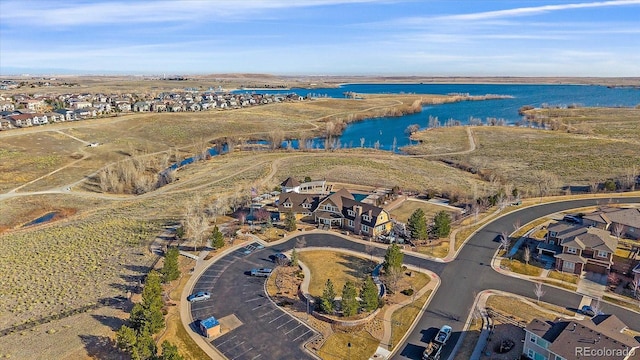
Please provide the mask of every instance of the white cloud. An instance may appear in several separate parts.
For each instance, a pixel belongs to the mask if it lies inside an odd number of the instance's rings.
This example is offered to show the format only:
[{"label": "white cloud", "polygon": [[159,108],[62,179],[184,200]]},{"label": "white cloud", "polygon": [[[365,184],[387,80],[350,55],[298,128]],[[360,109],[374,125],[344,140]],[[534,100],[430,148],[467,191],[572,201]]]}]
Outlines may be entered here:
[{"label": "white cloud", "polygon": [[534,15],[548,12],[566,10],[588,8],[636,5],[640,5],[640,0],[616,0],[614,1],[606,1],[583,3],[579,3],[555,5],[548,5],[517,8],[502,10],[463,14],[453,15],[438,17],[438,19],[447,20],[482,20]]},{"label": "white cloud", "polygon": [[310,7],[360,3],[389,3],[389,0],[306,0],[302,1],[282,0],[245,0],[241,2],[229,0],[216,0],[202,1],[192,0],[170,1],[110,1],[87,3],[79,3],[55,1],[3,1],[0,18],[3,22],[12,23],[24,23],[37,24],[41,26],[69,26],[120,23],[148,23],[194,21],[205,19],[223,21],[231,21],[249,18],[259,13],[277,9]]}]

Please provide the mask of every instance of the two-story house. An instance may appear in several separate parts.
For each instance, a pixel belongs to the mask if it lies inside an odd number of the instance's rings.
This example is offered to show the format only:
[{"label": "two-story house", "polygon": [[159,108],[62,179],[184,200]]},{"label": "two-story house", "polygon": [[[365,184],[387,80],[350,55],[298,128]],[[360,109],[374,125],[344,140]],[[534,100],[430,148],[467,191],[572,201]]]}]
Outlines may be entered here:
[{"label": "two-story house", "polygon": [[584,225],[595,227],[610,231],[614,236],[621,235],[633,239],[640,239],[640,209],[636,208],[624,208],[607,207],[599,209],[598,211],[583,216],[582,220]]},{"label": "two-story house", "polygon": [[532,320],[525,329],[525,339],[523,349],[523,354],[533,360],[564,360],[590,358],[605,360],[627,360],[640,358],[639,343],[632,337],[621,332],[628,327],[614,315],[599,315],[594,317],[581,320],[565,319],[558,318],[553,321],[546,321],[539,319]]},{"label": "two-story house", "polygon": [[285,193],[281,193],[278,202],[278,210],[282,215],[289,212],[294,214],[297,220],[305,218],[311,221],[313,213],[317,207],[320,199],[319,195],[307,194],[301,194],[294,192],[289,192]]},{"label": "two-story house", "polygon": [[546,239],[547,244],[554,244],[562,247],[562,252],[555,255],[556,261],[556,269],[560,271],[568,272],[580,275],[584,271],[606,274],[610,272],[611,267],[613,263],[613,255],[617,246],[618,240],[612,237],[608,231],[592,227],[579,226],[562,223],[548,225],[548,231]]}]

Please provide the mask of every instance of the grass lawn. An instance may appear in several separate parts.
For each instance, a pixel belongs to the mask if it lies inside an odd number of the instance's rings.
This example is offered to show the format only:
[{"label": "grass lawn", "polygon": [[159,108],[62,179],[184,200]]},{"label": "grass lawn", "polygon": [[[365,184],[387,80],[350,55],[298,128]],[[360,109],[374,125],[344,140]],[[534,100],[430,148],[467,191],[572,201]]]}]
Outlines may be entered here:
[{"label": "grass lawn", "polygon": [[640,305],[639,307],[637,303],[623,301],[616,298],[605,295],[604,294],[603,299],[603,300],[607,301],[622,307],[636,311],[640,311]]},{"label": "grass lawn", "polygon": [[408,330],[416,317],[421,311],[423,306],[433,291],[429,290],[422,296],[412,303],[404,306],[396,311],[392,314],[392,345],[396,346]]},{"label": "grass lawn", "polygon": [[351,281],[355,283],[357,288],[359,288],[364,278],[370,274],[371,270],[375,267],[376,263],[364,258],[332,251],[318,250],[319,251],[299,251],[299,260],[307,266],[311,273],[311,277],[309,287],[309,293],[314,296],[321,296],[325,287],[327,279],[332,279],[336,293],[340,295],[344,285],[347,281]]},{"label": "grass lawn", "polygon": [[438,258],[443,258],[447,256],[449,252],[449,241],[444,241],[434,246],[419,246],[417,249],[418,252],[424,254]]},{"label": "grass lawn", "polygon": [[[554,320],[556,316],[538,309],[513,297],[507,296],[493,295],[488,298],[486,306],[504,314],[509,314],[524,322],[529,322],[535,318],[543,318],[549,320]],[[532,287],[532,294],[533,292],[533,285]]]},{"label": "grass lawn", "polygon": [[563,288],[568,290],[575,291],[577,290],[577,286],[561,282],[553,281],[545,279],[544,279],[539,280],[543,283],[552,285]]},{"label": "grass lawn", "polygon": [[400,206],[391,211],[391,215],[395,217],[396,220],[406,223],[409,218],[414,211],[421,208],[424,212],[428,221],[433,218],[440,211],[446,211],[452,213],[451,209],[446,207],[421,201],[409,200],[403,202]]},{"label": "grass lawn", "polygon": [[572,274],[565,273],[554,270],[548,273],[548,277],[550,278],[559,280],[573,284],[577,284],[578,280],[578,278],[576,275]]},{"label": "grass lawn", "polygon": [[537,266],[525,263],[515,259],[511,260],[505,258],[501,260],[500,266],[508,269],[513,272],[525,275],[534,276],[540,276],[543,269]]},{"label": "grass lawn", "polygon": [[[321,348],[318,353],[323,360],[365,359],[369,359],[375,352],[380,342],[370,335],[367,331],[360,330],[351,332],[335,332],[327,339]],[[349,342],[351,345],[350,349],[348,346]]]},{"label": "grass lawn", "polygon": [[522,227],[512,233],[510,236],[511,237],[515,240],[521,237],[530,230],[545,223],[549,221],[550,219],[546,217],[544,217],[535,220],[523,225]]}]

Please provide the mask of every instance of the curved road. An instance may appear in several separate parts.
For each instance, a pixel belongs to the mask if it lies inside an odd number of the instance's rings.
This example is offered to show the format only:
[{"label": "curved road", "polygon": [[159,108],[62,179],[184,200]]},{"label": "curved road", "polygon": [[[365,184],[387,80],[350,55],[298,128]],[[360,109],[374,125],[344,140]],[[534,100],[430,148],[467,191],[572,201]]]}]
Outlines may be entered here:
[{"label": "curved road", "polygon": [[[413,256],[409,253],[405,254],[403,262],[432,271],[441,277],[441,284],[416,326],[395,353],[393,359],[420,359],[427,343],[441,326],[447,324],[453,328],[454,332],[443,353],[442,359],[447,359],[461,335],[467,317],[473,305],[475,295],[483,290],[492,289],[505,291],[532,298],[534,287],[532,282],[498,273],[492,269],[490,263],[498,245],[492,239],[498,234],[504,231],[510,232],[516,222],[523,224],[552,213],[582,207],[593,206],[609,202],[610,198],[600,198],[563,201],[539,205],[515,211],[491,222],[469,239],[452,262],[446,263],[436,262]],[[304,237],[307,246],[323,246],[343,248],[366,253],[364,244],[349,241],[335,235],[317,234],[302,235],[266,249],[255,251],[250,257],[254,265],[266,263],[267,256],[275,251],[284,251],[292,249],[299,237]],[[568,308],[577,308],[583,296],[569,291],[545,285],[544,301]],[[228,315],[234,311],[241,317],[244,323],[243,328],[264,329],[264,324],[259,324],[260,318],[253,318],[250,312],[236,309],[244,308],[237,302],[234,307],[230,307],[223,313],[217,313],[213,307],[211,314],[220,317]],[[617,315],[631,328],[640,329],[640,314],[615,306],[603,303],[603,311]],[[291,338],[272,330],[268,341],[270,347],[281,348],[291,347]],[[214,294],[223,289],[215,287],[204,275],[195,283],[195,290],[209,290]],[[612,202],[640,203],[640,197],[628,198],[611,198]],[[219,269],[218,276],[238,279],[238,268],[233,274],[225,273],[226,267]],[[199,310],[199,305],[191,308],[193,319],[204,315]],[[385,249],[375,248],[374,255],[383,257]],[[235,329],[215,342],[223,341],[240,329]],[[224,297],[217,300],[229,301],[231,294],[224,291]],[[262,353],[260,358],[265,359],[272,358],[269,353]],[[265,346],[256,340],[255,346]],[[294,351],[299,354],[299,345]],[[224,350],[225,355],[233,355]]]}]

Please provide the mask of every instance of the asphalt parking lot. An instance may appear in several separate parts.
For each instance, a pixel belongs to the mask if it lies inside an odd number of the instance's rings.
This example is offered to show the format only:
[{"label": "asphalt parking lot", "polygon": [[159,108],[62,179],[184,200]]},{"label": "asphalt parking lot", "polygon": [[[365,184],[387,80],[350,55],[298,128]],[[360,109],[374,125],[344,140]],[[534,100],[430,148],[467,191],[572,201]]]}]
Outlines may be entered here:
[{"label": "asphalt parking lot", "polygon": [[233,314],[244,324],[210,342],[229,359],[313,359],[301,346],[317,333],[272,303],[266,295],[264,289],[265,278],[252,277],[247,274],[252,268],[275,267],[269,256],[277,251],[270,249],[259,249],[256,243],[237,250],[221,258],[203,273],[194,286],[193,292],[206,291],[211,293],[211,299],[191,304],[191,313],[194,320],[204,319],[214,315],[218,319]]}]

